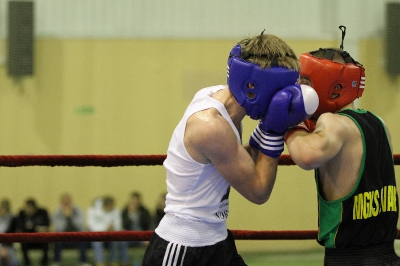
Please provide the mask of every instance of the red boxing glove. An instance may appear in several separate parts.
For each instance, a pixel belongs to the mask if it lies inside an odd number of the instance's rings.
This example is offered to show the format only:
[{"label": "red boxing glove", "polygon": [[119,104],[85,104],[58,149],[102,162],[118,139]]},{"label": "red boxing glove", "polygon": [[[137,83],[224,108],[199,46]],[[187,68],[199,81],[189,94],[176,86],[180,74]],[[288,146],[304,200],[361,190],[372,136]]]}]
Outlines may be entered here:
[{"label": "red boxing glove", "polygon": [[316,121],[308,119],[305,120],[297,125],[290,128],[289,129],[285,135],[284,139],[286,143],[287,138],[295,132],[298,131],[303,131],[309,133],[313,132],[315,130],[316,122]]},{"label": "red boxing glove", "polygon": [[306,126],[307,127],[309,132],[313,132],[314,131],[316,126],[316,121],[314,120],[308,119],[307,118],[304,122]]}]

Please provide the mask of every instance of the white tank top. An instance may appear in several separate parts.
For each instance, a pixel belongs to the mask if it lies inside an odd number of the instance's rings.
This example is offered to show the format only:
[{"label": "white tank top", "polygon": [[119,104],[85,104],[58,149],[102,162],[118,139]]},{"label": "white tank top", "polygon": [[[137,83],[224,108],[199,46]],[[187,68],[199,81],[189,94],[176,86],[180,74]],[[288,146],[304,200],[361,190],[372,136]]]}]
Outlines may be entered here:
[{"label": "white tank top", "polygon": [[201,246],[212,245],[227,238],[227,233],[226,220],[228,216],[229,208],[229,199],[228,199],[230,187],[226,181],[219,173],[212,163],[208,164],[203,164],[193,160],[187,151],[184,145],[184,137],[187,119],[193,114],[199,111],[211,108],[217,109],[222,116],[228,121],[236,135],[239,143],[241,142],[240,134],[234,125],[226,109],[222,103],[210,97],[214,93],[227,87],[222,85],[205,88],[196,93],[193,100],[189,105],[182,119],[176,127],[171,139],[164,164],[167,174],[167,185],[168,193],[166,197],[166,203],[165,212],[166,214],[155,231],[159,236],[168,241],[181,244],[187,246]]}]

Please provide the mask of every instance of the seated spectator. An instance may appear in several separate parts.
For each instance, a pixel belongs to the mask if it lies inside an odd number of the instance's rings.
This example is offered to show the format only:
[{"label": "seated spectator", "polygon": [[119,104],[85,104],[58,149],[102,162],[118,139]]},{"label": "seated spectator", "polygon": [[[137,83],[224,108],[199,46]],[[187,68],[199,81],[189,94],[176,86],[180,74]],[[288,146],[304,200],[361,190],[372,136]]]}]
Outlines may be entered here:
[{"label": "seated spectator", "polygon": [[[138,192],[132,192],[129,197],[126,207],[122,210],[122,221],[124,230],[138,230],[136,231],[150,230],[152,221],[150,213],[147,208],[143,206],[141,198],[141,194]],[[134,247],[138,247],[143,245],[143,242],[134,241],[130,242],[126,241],[121,243],[122,247],[123,261],[128,261],[128,250],[129,246]],[[134,257],[134,266],[140,265],[143,258],[138,258]]]},{"label": "seated spectator", "polygon": [[[121,218],[121,214],[120,210],[115,207],[114,197],[109,196],[106,196],[96,199],[92,207],[88,209],[87,216],[88,230],[98,232],[105,231],[119,231],[122,229]],[[94,260],[97,266],[104,266],[105,264],[104,252],[106,247],[108,247],[110,255],[109,260],[112,266],[118,265],[118,252],[120,249],[120,242],[117,241],[113,242],[93,242],[91,243],[94,253]]]},{"label": "seated spectator", "polygon": [[[52,217],[52,224],[56,232],[69,232],[84,231],[84,215],[82,209],[75,205],[73,203],[71,195],[67,193],[65,193],[60,196],[60,204],[59,208],[55,211]],[[88,266],[86,253],[87,247],[87,242],[79,242],[75,243],[71,242],[58,242],[54,244],[54,253],[53,266],[57,266],[61,265],[61,255],[63,247],[75,248],[78,247],[79,251],[79,266]]]},{"label": "seated spectator", "polygon": [[[16,218],[11,212],[10,207],[10,203],[8,199],[3,199],[0,203],[0,233],[13,233],[16,231],[17,223]],[[0,266],[18,266],[20,265],[16,255],[16,253],[12,243],[8,244],[0,244]]]},{"label": "seated spectator", "polygon": [[165,208],[166,194],[168,193],[164,192],[162,193],[161,193],[159,197],[156,205],[156,209],[153,218],[153,224],[154,222],[153,228],[156,228],[165,214],[164,209]]},{"label": "seated spectator", "polygon": [[[30,198],[25,201],[25,204],[23,208],[19,213],[17,220],[17,230],[24,233],[47,232],[49,231],[50,220],[46,209],[38,207],[34,198]],[[48,253],[49,243],[21,243],[21,247],[23,254],[24,265],[28,266],[32,265],[29,255],[29,251],[32,249],[40,249],[42,252],[41,265],[48,265]]]}]

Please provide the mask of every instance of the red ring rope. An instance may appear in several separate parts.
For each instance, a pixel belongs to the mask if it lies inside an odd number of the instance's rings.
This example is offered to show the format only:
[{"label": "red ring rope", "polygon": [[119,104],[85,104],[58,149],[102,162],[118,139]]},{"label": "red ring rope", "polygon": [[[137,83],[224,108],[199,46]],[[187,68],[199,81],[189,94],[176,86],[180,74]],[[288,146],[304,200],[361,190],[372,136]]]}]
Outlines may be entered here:
[{"label": "red ring rope", "polygon": [[[27,243],[68,242],[80,242],[103,241],[105,240],[110,241],[149,241],[154,231],[115,231],[111,232],[56,232],[34,233],[4,233],[0,234],[0,243],[10,243],[14,242]],[[317,240],[317,230],[306,230],[264,231],[237,230],[230,230],[236,240]],[[396,238],[400,240],[400,233]]]},{"label": "red ring rope", "polygon": [[[0,156],[0,166],[8,167],[31,166],[75,166],[79,167],[90,166],[110,167],[123,166],[138,166],[143,165],[147,166],[158,165],[162,165],[167,155],[15,155],[9,156]],[[294,165],[294,163],[289,155],[281,155],[279,158],[279,165]],[[400,154],[394,154],[394,165],[400,165]]]},{"label": "red ring rope", "polygon": [[[153,232],[154,231],[115,231],[111,232],[56,232],[34,233],[16,233],[0,234],[0,242],[3,243],[19,242],[23,243],[40,242],[74,242],[97,241],[104,241],[105,239],[108,241],[149,241]],[[259,231],[237,230],[231,230],[232,233],[235,239],[240,240],[298,240],[317,239],[317,231],[313,230],[305,231]]]},{"label": "red ring rope", "polygon": [[[162,165],[167,155],[15,155],[13,156],[0,156],[0,166],[12,167],[27,166],[99,166],[104,167],[127,166],[152,165]],[[54,232],[32,233],[4,233],[0,234],[0,243],[7,243],[18,242],[22,243],[43,242],[69,242],[92,241],[149,241],[153,231],[115,231],[111,232]],[[235,239],[240,240],[298,240],[317,239],[317,230],[289,231],[260,231],[238,230],[231,230]],[[280,155],[279,162],[280,165],[294,165],[290,155]],[[400,154],[394,154],[394,165],[400,165]],[[400,239],[400,231],[397,239]]]}]

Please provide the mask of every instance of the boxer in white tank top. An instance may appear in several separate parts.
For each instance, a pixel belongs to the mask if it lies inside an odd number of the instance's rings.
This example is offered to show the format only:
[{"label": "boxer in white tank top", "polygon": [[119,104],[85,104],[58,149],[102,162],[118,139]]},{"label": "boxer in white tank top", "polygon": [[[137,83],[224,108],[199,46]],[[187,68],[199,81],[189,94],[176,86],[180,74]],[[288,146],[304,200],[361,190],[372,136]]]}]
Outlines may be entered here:
[{"label": "boxer in white tank top", "polygon": [[[302,88],[295,84],[298,78],[300,66],[298,59],[291,48],[282,40],[275,36],[262,33],[252,38],[244,39],[232,49],[228,64],[228,85],[222,85],[205,88],[197,92],[174,131],[169,145],[164,165],[167,175],[167,190],[165,215],[153,234],[143,260],[143,266],[167,266],[171,265],[188,266],[233,266],[246,265],[242,258],[237,252],[235,242],[226,224],[229,213],[229,192],[231,187],[239,192],[243,197],[256,204],[263,204],[268,200],[275,182],[278,158],[283,150],[283,136],[288,127],[295,125],[304,120],[305,115]],[[261,122],[250,138],[250,144],[242,145],[242,120],[247,115]],[[303,110],[290,113],[280,110],[280,106],[290,106],[292,110]],[[279,111],[279,117],[269,116],[267,111],[271,108]]]}]

